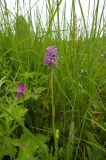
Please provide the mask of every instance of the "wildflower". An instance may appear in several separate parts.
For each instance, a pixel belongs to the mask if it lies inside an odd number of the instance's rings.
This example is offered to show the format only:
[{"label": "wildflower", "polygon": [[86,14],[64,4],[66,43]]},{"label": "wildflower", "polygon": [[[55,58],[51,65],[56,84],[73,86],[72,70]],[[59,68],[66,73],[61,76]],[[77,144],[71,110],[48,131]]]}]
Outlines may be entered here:
[{"label": "wildflower", "polygon": [[17,91],[16,96],[18,99],[21,95],[21,93],[19,92],[18,93]]},{"label": "wildflower", "polygon": [[26,91],[26,89],[23,84],[19,83],[18,84],[18,88],[21,93],[25,93]]},{"label": "wildflower", "polygon": [[18,92],[16,93],[16,97],[19,98],[20,98],[20,96],[26,92],[26,89],[23,84],[19,83],[18,84]]},{"label": "wildflower", "polygon": [[49,46],[47,49],[46,55],[44,61],[45,65],[51,67],[55,67],[57,64],[57,58],[58,54],[57,49],[52,46]]}]

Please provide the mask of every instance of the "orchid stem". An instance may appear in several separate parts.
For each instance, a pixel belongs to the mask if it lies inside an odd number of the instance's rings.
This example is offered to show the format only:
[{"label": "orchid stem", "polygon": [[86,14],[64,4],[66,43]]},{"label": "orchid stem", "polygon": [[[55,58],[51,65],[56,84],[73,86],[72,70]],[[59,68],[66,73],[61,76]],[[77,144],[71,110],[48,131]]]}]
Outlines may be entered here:
[{"label": "orchid stem", "polygon": [[51,95],[52,103],[52,124],[54,136],[54,140],[55,152],[55,160],[58,160],[58,154],[57,156],[58,149],[58,145],[56,135],[55,122],[55,111],[54,98],[54,94],[53,89],[54,91],[53,84],[54,71],[52,69],[51,78],[51,90],[52,94],[51,92],[52,97]]}]

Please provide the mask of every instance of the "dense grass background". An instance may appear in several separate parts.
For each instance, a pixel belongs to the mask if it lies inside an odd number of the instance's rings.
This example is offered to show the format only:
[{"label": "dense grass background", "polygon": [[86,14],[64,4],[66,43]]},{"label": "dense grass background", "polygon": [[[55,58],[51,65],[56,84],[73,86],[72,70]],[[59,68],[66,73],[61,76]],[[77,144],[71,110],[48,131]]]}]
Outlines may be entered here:
[{"label": "dense grass background", "polygon": [[[89,31],[80,0],[78,1],[82,17],[82,23],[79,28],[77,24],[77,17],[75,7],[75,1],[72,0],[72,5],[70,13],[70,22],[67,22],[66,17],[66,5],[62,11],[59,8],[63,0],[58,0],[53,3],[49,0],[46,1],[46,9],[47,13],[46,24],[44,27],[42,17],[36,4],[34,7],[37,11],[35,18],[35,25],[33,25],[31,14],[31,6],[29,6],[30,13],[29,11],[25,17],[19,13],[20,2],[17,0],[16,7],[17,12],[14,17],[7,7],[6,0],[0,2],[0,79],[0,159],[6,159],[5,156],[10,156],[11,159],[24,160],[35,160],[42,159],[40,160],[53,159],[68,160],[72,159],[77,160],[81,159],[82,160],[105,160],[106,158],[106,22],[104,18],[104,13],[106,13],[106,1],[104,0],[104,3],[100,17],[98,16],[100,1],[98,0],[93,11],[93,17],[90,31]],[[53,78],[53,97],[51,97],[51,70],[44,66],[44,58],[47,46],[55,46],[58,51],[58,66],[54,69]],[[57,132],[59,129],[59,139],[57,136],[58,150],[58,159],[54,154],[56,147],[54,150],[54,142],[52,124],[52,101],[54,98],[55,114],[55,127]],[[23,83],[27,89],[27,93],[17,100],[16,96],[18,82]],[[62,14],[62,19],[60,22],[60,11]],[[89,4],[93,2],[90,0]]]}]

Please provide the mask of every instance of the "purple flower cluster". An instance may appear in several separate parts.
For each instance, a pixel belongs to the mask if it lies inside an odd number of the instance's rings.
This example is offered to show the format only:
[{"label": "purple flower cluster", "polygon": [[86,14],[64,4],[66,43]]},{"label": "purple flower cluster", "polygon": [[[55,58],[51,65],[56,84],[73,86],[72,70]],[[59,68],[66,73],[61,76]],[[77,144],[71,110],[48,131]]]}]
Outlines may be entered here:
[{"label": "purple flower cluster", "polygon": [[19,98],[20,98],[20,96],[26,92],[26,89],[22,83],[18,83],[18,92],[16,93],[16,97]]},{"label": "purple flower cluster", "polygon": [[44,60],[44,64],[47,66],[51,67],[55,67],[57,64],[57,59],[58,53],[56,48],[52,46],[49,46],[47,49],[46,55]]}]

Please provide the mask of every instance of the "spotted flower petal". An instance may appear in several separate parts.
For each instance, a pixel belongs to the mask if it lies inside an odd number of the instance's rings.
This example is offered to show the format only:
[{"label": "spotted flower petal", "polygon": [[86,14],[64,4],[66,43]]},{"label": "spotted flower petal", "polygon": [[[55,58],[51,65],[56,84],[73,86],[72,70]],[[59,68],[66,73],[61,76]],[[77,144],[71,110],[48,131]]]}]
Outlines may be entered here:
[{"label": "spotted flower petal", "polygon": [[44,59],[44,64],[49,67],[53,67],[57,65],[57,58],[58,54],[57,49],[52,46],[49,46],[47,49],[46,55]]}]

